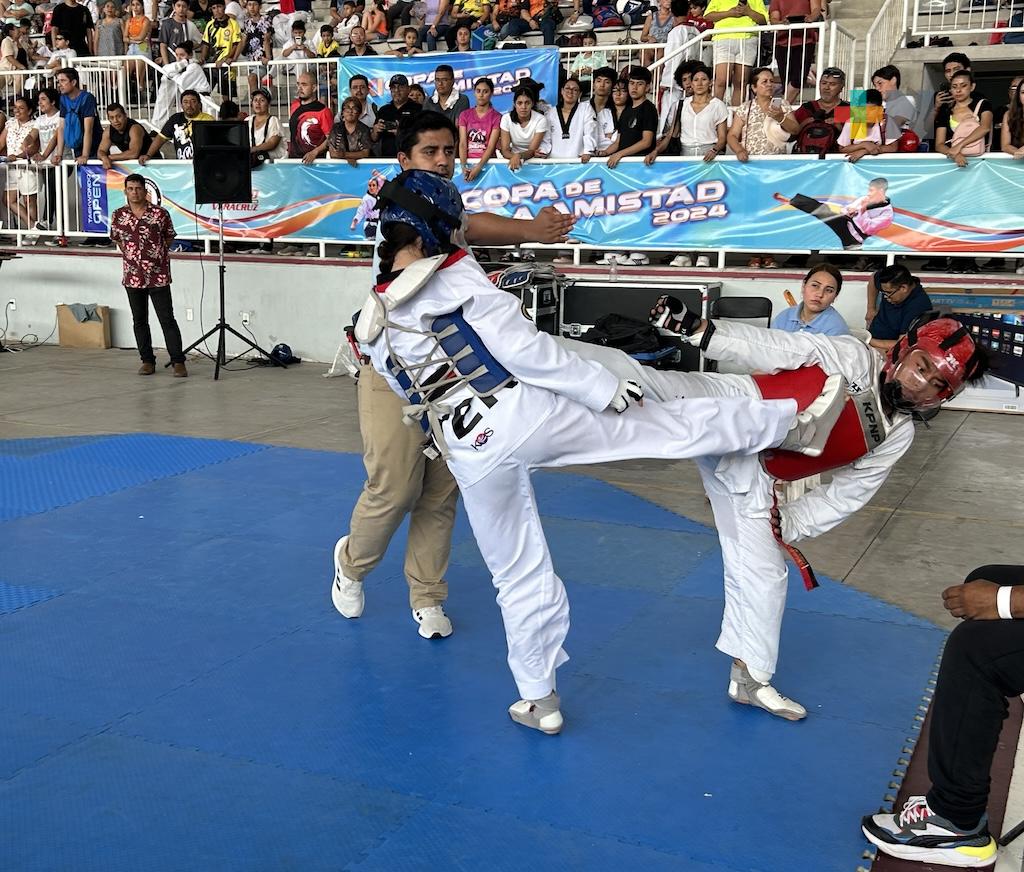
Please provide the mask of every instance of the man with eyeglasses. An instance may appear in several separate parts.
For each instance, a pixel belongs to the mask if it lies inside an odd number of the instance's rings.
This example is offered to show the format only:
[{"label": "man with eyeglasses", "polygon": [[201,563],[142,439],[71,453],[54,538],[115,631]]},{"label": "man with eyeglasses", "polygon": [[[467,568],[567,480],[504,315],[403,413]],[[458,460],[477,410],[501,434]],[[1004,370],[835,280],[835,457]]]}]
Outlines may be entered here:
[{"label": "man with eyeglasses", "polygon": [[900,337],[904,335],[915,320],[924,313],[933,309],[930,299],[918,279],[904,266],[895,264],[876,271],[867,283],[867,308],[866,321],[871,337],[870,346],[884,352],[892,348]]}]

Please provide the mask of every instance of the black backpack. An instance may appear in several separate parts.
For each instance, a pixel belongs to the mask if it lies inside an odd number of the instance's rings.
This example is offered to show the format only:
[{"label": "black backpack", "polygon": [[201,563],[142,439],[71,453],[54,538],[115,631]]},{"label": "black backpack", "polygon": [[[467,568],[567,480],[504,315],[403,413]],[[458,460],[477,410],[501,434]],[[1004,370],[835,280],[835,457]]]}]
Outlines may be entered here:
[{"label": "black backpack", "polygon": [[612,313],[601,317],[596,321],[594,326],[580,337],[581,341],[616,348],[627,354],[649,353],[658,351],[662,344],[656,329],[647,322],[619,314]]},{"label": "black backpack", "polygon": [[811,103],[813,120],[799,132],[793,152],[796,154],[815,155],[822,159],[827,154],[835,152],[837,148],[838,134],[834,125],[826,120],[828,113]]}]

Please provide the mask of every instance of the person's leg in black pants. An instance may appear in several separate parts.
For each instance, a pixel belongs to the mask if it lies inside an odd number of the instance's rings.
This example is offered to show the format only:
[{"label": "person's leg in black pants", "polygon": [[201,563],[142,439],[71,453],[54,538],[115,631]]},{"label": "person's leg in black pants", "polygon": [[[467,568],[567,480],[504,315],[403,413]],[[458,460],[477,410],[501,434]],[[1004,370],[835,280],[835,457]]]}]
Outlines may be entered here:
[{"label": "person's leg in black pants", "polygon": [[155,359],[149,322],[149,289],[126,288],[133,319],[133,328],[140,357],[144,364],[155,364]]},{"label": "person's leg in black pants", "polygon": [[[1008,711],[1007,698],[1024,693],[1024,620],[975,620],[962,622],[950,635],[942,659],[932,707],[932,719],[929,736],[928,772],[933,785],[928,795],[929,807],[966,831],[976,826],[986,810],[990,786],[990,770],[1002,725]],[[990,565],[974,570],[965,581],[985,579],[1002,586],[1024,583],[1024,566]]]},{"label": "person's leg in black pants", "polygon": [[180,330],[173,313],[171,291],[168,286],[149,289],[149,295],[153,302],[153,306],[162,329],[164,336],[167,350],[172,364],[177,363],[184,363],[185,360]]}]

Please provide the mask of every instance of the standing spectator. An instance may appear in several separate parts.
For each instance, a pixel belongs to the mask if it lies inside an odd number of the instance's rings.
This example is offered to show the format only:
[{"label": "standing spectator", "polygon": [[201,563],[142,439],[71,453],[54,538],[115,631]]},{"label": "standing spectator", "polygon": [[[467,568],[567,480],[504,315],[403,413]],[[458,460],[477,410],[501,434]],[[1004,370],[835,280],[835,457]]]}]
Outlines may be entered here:
[{"label": "standing spectator", "polygon": [[[645,158],[645,164],[651,165],[659,154],[668,152],[687,157],[701,157],[709,163],[725,151],[729,110],[724,102],[711,94],[711,70],[700,65],[691,75],[692,96],[688,97],[676,106],[671,116],[667,114],[663,116],[660,138],[657,147]],[[672,139],[676,140],[677,148],[671,147]]]},{"label": "standing spectator", "polygon": [[47,60],[46,69],[55,74],[60,70],[72,66],[77,58],[77,52],[73,49],[69,47],[67,35],[62,34],[53,34],[52,38],[54,45],[54,49]]},{"label": "standing spectator", "polygon": [[409,99],[410,87],[408,78],[401,74],[396,74],[388,81],[392,100],[379,108],[375,122],[371,130],[371,138],[378,148],[379,156],[383,158],[397,158],[397,143],[401,127],[413,116],[421,111],[421,106]]},{"label": "standing spectator", "polygon": [[556,106],[549,108],[547,114],[549,135],[551,144],[548,157],[557,158],[589,159],[597,150],[597,120],[592,107],[589,102],[581,102],[582,90],[579,80],[570,76],[562,86],[559,99]]},{"label": "standing spectator", "polygon": [[370,156],[373,144],[370,135],[370,128],[360,121],[361,104],[354,97],[348,97],[343,101],[341,111],[341,120],[335,122],[328,137],[328,150],[330,158],[334,160],[347,160],[354,168],[358,161]]},{"label": "standing spectator", "polygon": [[872,274],[867,285],[867,306],[866,321],[871,337],[870,346],[884,352],[889,350],[919,316],[933,309],[932,303],[920,282],[905,266],[894,264]]},{"label": "standing spectator", "polygon": [[955,72],[950,81],[953,103],[938,110],[935,123],[936,139],[936,150],[944,154],[962,168],[967,165],[967,157],[984,154],[988,149],[988,139],[992,131],[993,113],[991,105],[984,97],[974,97],[975,81],[973,74],[968,70]]},{"label": "standing spectator", "polygon": [[772,328],[796,333],[801,332],[834,336],[850,334],[849,327],[833,305],[842,287],[843,277],[839,269],[825,262],[810,269],[803,279],[801,287],[802,302],[780,312],[771,323]]},{"label": "standing spectator", "polygon": [[147,154],[152,143],[153,136],[142,124],[128,117],[121,103],[113,102],[108,105],[106,110],[109,123],[103,133],[98,150],[98,157],[106,169],[111,169],[113,162],[138,160],[141,155]]},{"label": "standing spectator", "polygon": [[[463,111],[458,120],[459,136],[459,156],[465,181],[474,182],[488,162],[496,153],[500,135],[501,115],[491,104],[494,87],[492,80],[486,77],[481,77],[475,82],[474,92],[477,106]],[[476,161],[471,167],[470,161]]]},{"label": "standing spectator", "polygon": [[[851,121],[845,122],[837,143],[840,152],[847,155],[850,162],[855,162],[867,155],[875,155],[893,153],[897,152],[900,130],[883,110],[881,122],[857,123],[856,127],[864,127],[864,135],[858,138],[854,138],[855,123]],[[883,100],[881,93],[876,89],[867,89],[865,96],[866,105],[882,110]]]},{"label": "standing spectator", "polygon": [[952,52],[943,59],[943,73],[945,81],[936,92],[933,100],[933,104],[925,122],[925,128],[931,130],[933,141],[935,140],[935,128],[938,114],[942,108],[951,108],[953,101],[951,90],[951,81],[954,74],[963,70],[971,70],[971,61],[963,52]]},{"label": "standing spectator", "polygon": [[255,169],[264,162],[284,158],[287,149],[279,119],[270,113],[271,94],[267,88],[262,87],[255,90],[250,97],[250,113],[247,121],[250,136],[251,162]]},{"label": "standing spectator", "polygon": [[[739,161],[746,163],[753,156],[786,154],[789,135],[798,132],[799,126],[788,103],[780,98],[774,98],[774,78],[770,69],[761,67],[752,71],[750,88],[752,97],[736,110],[727,138],[728,145]],[[772,255],[756,255],[751,257],[748,266],[756,268],[775,268],[777,265]]]},{"label": "standing spectator", "polygon": [[508,162],[509,169],[515,172],[527,161],[537,156],[548,129],[548,121],[545,115],[535,110],[536,92],[528,86],[518,85],[513,94],[513,109],[501,118],[499,147],[502,155]]},{"label": "standing spectator", "polygon": [[297,78],[296,83],[297,98],[291,103],[289,124],[290,136],[288,154],[289,158],[300,158],[307,165],[327,152],[327,139],[333,125],[333,114],[328,106],[321,102],[318,96],[315,74],[303,71]]},{"label": "standing spectator", "polygon": [[188,16],[189,8],[188,0],[175,0],[171,16],[160,23],[159,38],[161,63],[165,65],[173,62],[175,58],[175,47],[187,41],[194,46],[201,44],[202,34]]},{"label": "standing spectator", "polygon": [[261,0],[247,0],[246,5],[247,16],[242,27],[242,47],[241,54],[244,59],[258,66],[249,66],[247,74],[249,93],[253,93],[261,83],[271,84],[269,62],[273,57],[272,39],[273,27],[270,17],[261,13]]},{"label": "standing spectator", "polygon": [[[786,98],[791,103],[797,100],[803,88],[814,59],[814,48],[817,43],[817,31],[812,29],[794,29],[775,33],[774,55],[781,76],[787,85]],[[773,25],[812,23],[822,20],[822,0],[772,0],[770,8],[770,20]]]},{"label": "standing spectator", "polygon": [[148,203],[144,176],[132,174],[125,179],[124,187],[127,204],[115,210],[111,218],[111,236],[121,251],[123,258],[123,284],[126,290],[133,319],[133,327],[141,361],[138,375],[154,375],[156,362],[149,323],[149,302],[151,298],[163,333],[175,377],[184,378],[188,375],[183,352],[180,330],[174,317],[170,286],[171,282],[169,247],[176,234],[169,214],[165,208]]},{"label": "standing spectator", "polygon": [[67,45],[76,52],[76,57],[82,57],[89,56],[93,38],[94,23],[93,18],[87,7],[81,5],[75,0],[65,0],[54,8],[50,18],[51,34],[55,37],[59,35],[67,36]]},{"label": "standing spectator", "polygon": [[[291,38],[285,42],[281,52],[281,57],[292,60],[311,59],[316,57],[315,49],[308,43],[306,35],[306,26],[303,20],[299,19],[292,22],[291,29]],[[303,63],[292,63],[287,66],[287,71],[297,77],[302,74],[310,71],[310,65]]]},{"label": "standing spectator", "polygon": [[39,138],[39,150],[34,159],[41,165],[41,174],[46,194],[37,229],[42,230],[54,229],[57,208],[56,181],[57,168],[65,157],[72,157],[74,153],[64,148],[63,120],[60,113],[60,93],[50,86],[41,90],[38,99],[38,115],[34,122]]},{"label": "standing spectator", "polygon": [[872,84],[882,95],[886,114],[900,131],[908,124],[912,126],[916,113],[914,102],[900,91],[901,81],[901,73],[898,67],[890,64],[882,67],[872,73]]},{"label": "standing spectator", "polygon": [[[38,172],[29,162],[39,152],[39,134],[32,120],[33,107],[28,96],[20,95],[15,98],[13,105],[13,115],[0,133],[0,153],[5,153],[8,163],[6,186],[6,203],[8,211],[16,221],[16,229],[23,231],[36,230],[37,212]],[[32,245],[37,239],[35,235],[27,236],[25,241]]]},{"label": "standing spectator", "polygon": [[800,127],[793,153],[812,154],[822,158],[825,154],[838,153],[838,140],[844,123],[835,119],[835,110],[840,107],[849,107],[849,102],[839,98],[845,85],[845,73],[837,67],[828,67],[822,71],[819,80],[820,97],[816,100],[806,101],[793,113]]},{"label": "standing spectator", "polygon": [[419,29],[420,44],[421,48],[425,40],[428,51],[437,51],[437,40],[444,37],[450,25],[448,16],[449,0],[426,0],[423,19],[425,24]]},{"label": "standing spectator", "polygon": [[616,128],[616,140],[605,153],[608,155],[607,169],[614,169],[622,158],[633,156],[645,156],[655,147],[655,139],[658,128],[658,114],[656,108],[646,97],[652,77],[650,71],[643,67],[630,67],[628,75],[628,92],[630,103],[619,116]]},{"label": "standing spectator", "polygon": [[206,26],[212,18],[212,0],[189,0],[189,11],[190,17],[201,32],[205,30]]},{"label": "standing spectator", "polygon": [[449,51],[456,51],[456,42],[455,38],[458,28],[466,25],[471,31],[489,21],[491,16],[490,5],[484,0],[457,0],[452,13],[452,22],[445,35]]},{"label": "standing spectator", "polygon": [[[640,39],[641,43],[663,44],[667,42],[668,36],[671,31],[676,25],[676,18],[671,7],[671,0],[658,0],[657,8],[649,11],[645,17],[644,25]],[[641,56],[641,65],[648,66],[655,60],[654,51],[644,51]]]},{"label": "standing spectator", "polygon": [[192,137],[193,123],[214,120],[211,116],[202,110],[201,98],[197,91],[189,89],[182,92],[181,99],[182,111],[171,115],[158,133],[156,133],[149,149],[139,159],[139,164],[143,166],[151,159],[157,156],[165,142],[172,141],[176,160],[191,161],[194,156],[194,147]]},{"label": "standing spectator", "polygon": [[455,78],[453,67],[447,64],[442,64],[436,67],[434,79],[435,89],[434,93],[423,107],[428,110],[440,112],[456,125],[462,113],[470,108],[469,99],[454,88]]},{"label": "standing spectator", "polygon": [[375,49],[367,43],[367,36],[365,28],[360,25],[352,28],[350,32],[350,47],[343,56],[348,57],[354,56],[359,57],[369,55],[374,56],[378,54]]},{"label": "standing spectator", "polygon": [[1011,89],[1009,104],[1003,118],[1001,134],[1001,148],[1003,152],[1011,155],[1016,159],[1024,159],[1024,77],[1017,80],[1015,87]]},{"label": "standing spectator", "polygon": [[123,39],[126,46],[126,52],[129,57],[141,58],[137,61],[130,61],[127,66],[130,76],[133,72],[132,83],[139,94],[149,93],[147,67],[142,58],[151,58],[150,39],[154,23],[145,13],[142,0],[128,0],[128,16],[124,21]]},{"label": "standing spectator", "polygon": [[210,7],[212,17],[204,29],[201,54],[201,63],[206,64],[211,54],[214,54],[214,67],[211,71],[211,84],[223,97],[234,98],[237,94],[236,83],[229,65],[237,60],[242,48],[242,37],[238,23],[226,14],[224,0],[211,0]]},{"label": "standing spectator", "polygon": [[100,57],[118,57],[125,55],[124,34],[124,23],[121,18],[117,4],[112,0],[107,0],[102,7],[102,17],[94,30],[93,54]]},{"label": "standing spectator", "polygon": [[376,120],[376,112],[374,106],[368,101],[369,87],[368,78],[362,74],[354,74],[349,81],[349,96],[357,100],[360,105],[359,121],[369,128],[373,126]]},{"label": "standing spectator", "polygon": [[[715,81],[714,92],[716,97],[723,100],[727,87],[731,85],[731,105],[738,106],[742,100],[750,72],[755,62],[759,40],[757,34],[746,32],[720,34],[712,37],[714,74]],[[763,0],[709,0],[704,18],[715,25],[715,30],[742,27],[754,27],[767,24],[767,13]]]},{"label": "standing spectator", "polygon": [[[612,99],[613,89],[617,81],[617,75],[614,69],[610,67],[603,67],[596,70],[593,75],[592,94],[590,104],[593,109],[597,123],[596,146],[596,153],[605,153],[614,141],[615,131],[618,118],[618,108]],[[583,162],[587,161],[587,157],[583,157]]]},{"label": "standing spectator", "polygon": [[350,41],[350,33],[353,28],[360,25],[361,17],[356,13],[354,1],[348,0],[341,4],[341,12],[338,11],[337,0],[331,0],[330,14],[336,37],[341,44],[348,45]]},{"label": "standing spectator", "polygon": [[80,76],[75,68],[63,68],[56,76],[57,86],[61,93],[60,112],[64,122],[64,145],[73,151],[78,165],[83,165],[96,154],[101,135],[97,104],[94,95],[80,88]]}]

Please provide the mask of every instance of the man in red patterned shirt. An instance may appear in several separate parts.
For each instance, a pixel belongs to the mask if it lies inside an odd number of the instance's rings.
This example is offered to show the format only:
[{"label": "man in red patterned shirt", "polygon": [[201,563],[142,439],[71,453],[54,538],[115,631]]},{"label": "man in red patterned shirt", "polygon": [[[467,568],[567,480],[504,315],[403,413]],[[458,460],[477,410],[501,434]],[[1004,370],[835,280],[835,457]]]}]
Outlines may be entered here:
[{"label": "man in red patterned shirt", "polygon": [[123,279],[132,313],[134,331],[142,364],[138,372],[141,376],[155,373],[155,358],[149,324],[148,306],[151,299],[163,332],[175,377],[187,377],[180,330],[173,314],[170,286],[171,281],[169,245],[176,235],[167,209],[148,203],[145,178],[137,173],[125,178],[124,186],[127,205],[117,208],[111,217],[110,235],[123,254]]}]

